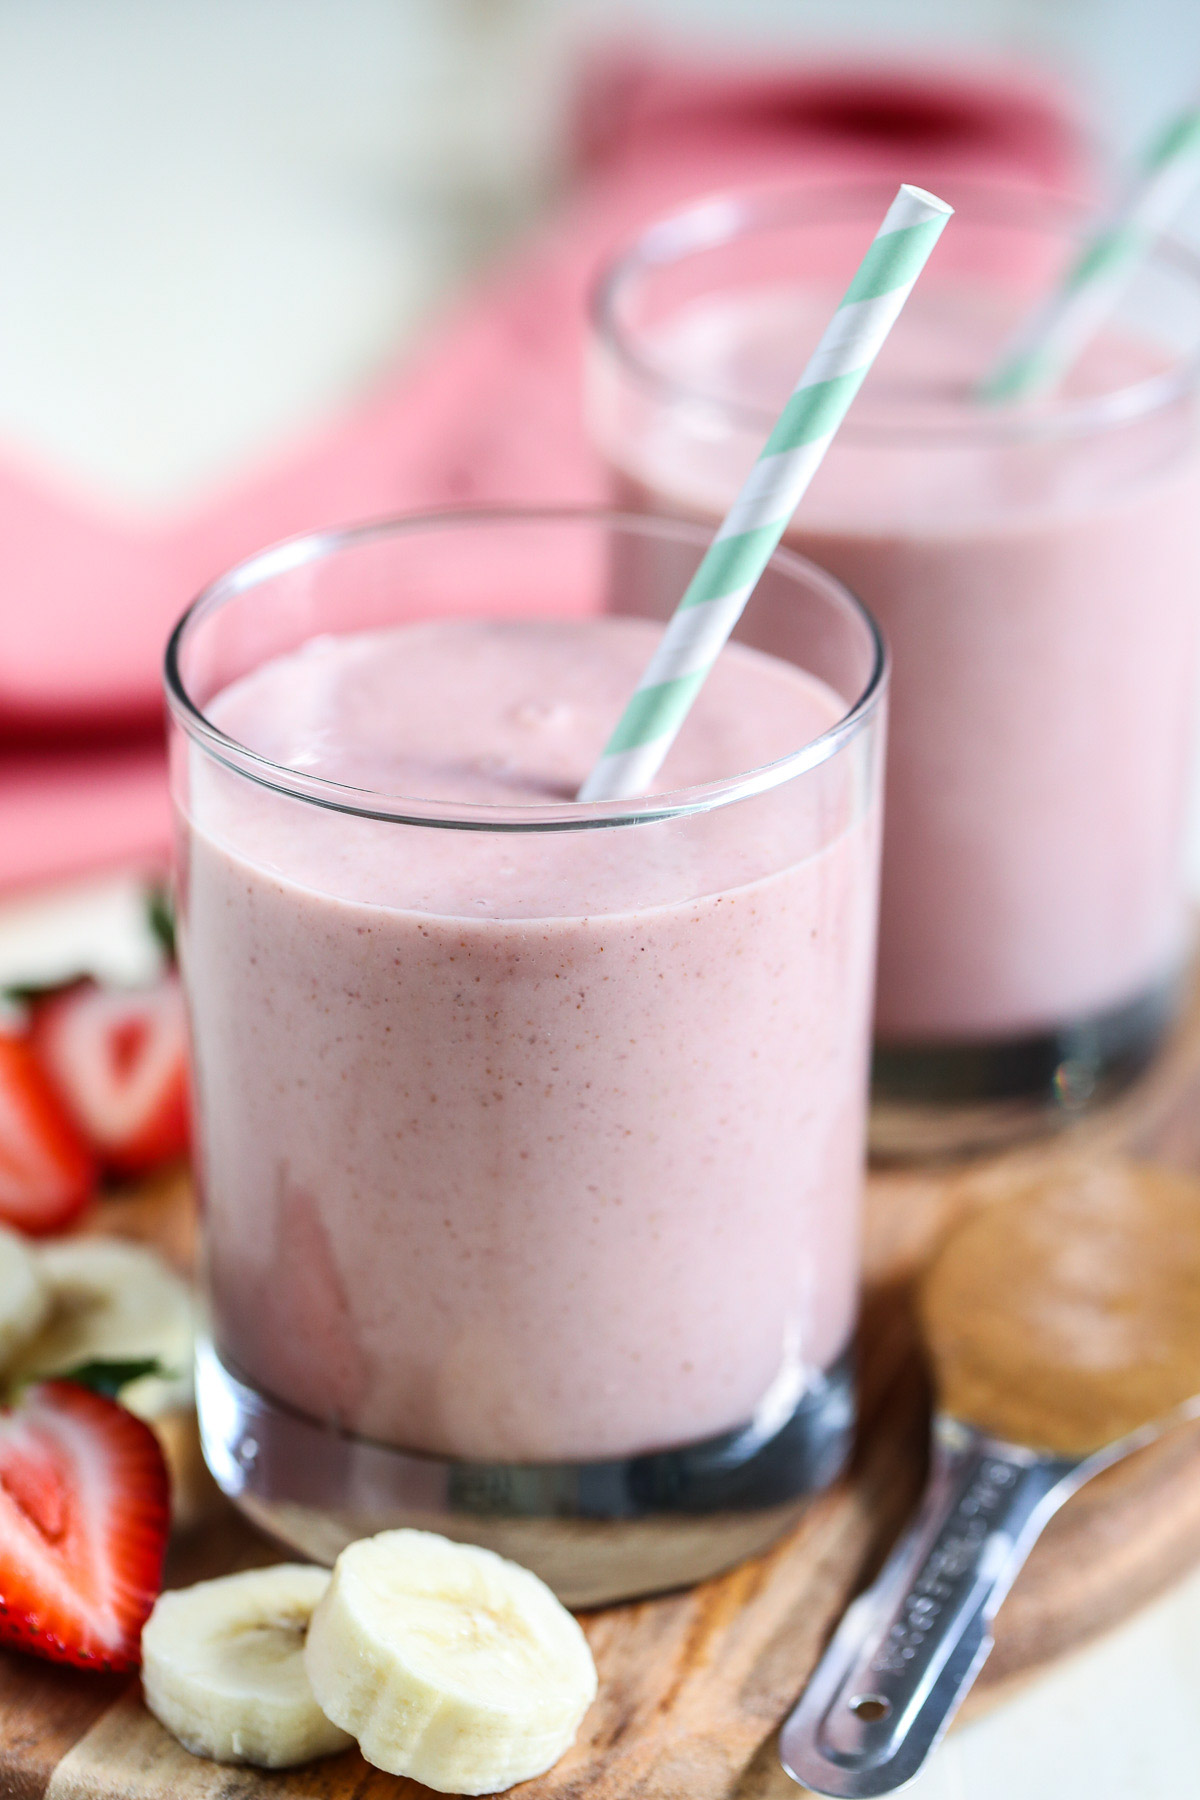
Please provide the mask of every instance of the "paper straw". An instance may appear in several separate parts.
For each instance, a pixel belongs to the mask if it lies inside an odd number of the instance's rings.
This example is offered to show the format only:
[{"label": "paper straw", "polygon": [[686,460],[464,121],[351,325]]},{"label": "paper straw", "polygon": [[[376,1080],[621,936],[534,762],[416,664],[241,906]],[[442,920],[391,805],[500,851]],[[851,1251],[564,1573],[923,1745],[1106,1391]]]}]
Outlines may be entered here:
[{"label": "paper straw", "polygon": [[744,485],[685,592],[602,755],[579,791],[579,801],[611,800],[644,793],[656,775],[703,682],[742,613],[759,578],[954,209],[918,188],[903,184]]},{"label": "paper straw", "polygon": [[1200,178],[1200,106],[1193,105],[1161,132],[1144,157],[1138,176],[1120,208],[1094,231],[1058,288],[1015,333],[993,372],[979,385],[978,398],[993,403],[1030,398],[1050,388],[1073,362],[1110,313],[1119,294],[1155,240],[1191,194]]}]

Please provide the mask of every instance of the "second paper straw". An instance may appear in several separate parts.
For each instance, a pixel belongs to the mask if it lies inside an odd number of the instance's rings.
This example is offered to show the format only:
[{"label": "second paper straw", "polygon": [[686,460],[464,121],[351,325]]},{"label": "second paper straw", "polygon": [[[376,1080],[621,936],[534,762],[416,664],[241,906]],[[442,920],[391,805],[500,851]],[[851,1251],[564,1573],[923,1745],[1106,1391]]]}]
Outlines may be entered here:
[{"label": "second paper straw", "polygon": [[1030,399],[1052,387],[1105,321],[1124,286],[1155,241],[1200,182],[1200,105],[1192,105],[1161,132],[1146,154],[1140,174],[1121,208],[1094,231],[1057,289],[1017,332],[996,367],[980,386],[979,399],[990,403]]},{"label": "second paper straw", "polygon": [[580,802],[613,800],[643,794],[654,779],[703,682],[737,622],[753,590],[954,209],[922,189],[902,185],[742,489],[690,582],[605,750],[578,793]]}]

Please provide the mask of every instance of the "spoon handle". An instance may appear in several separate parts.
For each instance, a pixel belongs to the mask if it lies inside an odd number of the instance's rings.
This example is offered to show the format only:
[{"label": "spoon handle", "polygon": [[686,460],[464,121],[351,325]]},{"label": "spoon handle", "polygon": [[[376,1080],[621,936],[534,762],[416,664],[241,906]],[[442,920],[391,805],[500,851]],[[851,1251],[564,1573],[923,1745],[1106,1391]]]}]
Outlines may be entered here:
[{"label": "spoon handle", "polygon": [[787,1774],[819,1794],[854,1800],[891,1793],[913,1777],[937,1743],[991,1648],[990,1622],[1046,1522],[1091,1470],[1078,1460],[1053,1459],[983,1435],[944,1414],[935,1417],[930,1477],[917,1516],[895,1547],[874,1584],[852,1603],[781,1733],[780,1757]]}]

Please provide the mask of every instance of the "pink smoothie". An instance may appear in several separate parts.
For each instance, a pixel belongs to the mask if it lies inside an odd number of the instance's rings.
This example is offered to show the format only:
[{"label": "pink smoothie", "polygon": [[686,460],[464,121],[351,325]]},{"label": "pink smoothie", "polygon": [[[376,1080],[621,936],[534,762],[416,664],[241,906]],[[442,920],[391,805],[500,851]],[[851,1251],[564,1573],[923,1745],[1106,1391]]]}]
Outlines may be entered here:
[{"label": "pink smoothie", "polygon": [[[217,1352],[253,1385],[320,1418],[409,1449],[493,1460],[601,1459],[693,1441],[791,1404],[846,1347],[853,1328],[875,900],[877,810],[845,754],[763,796],[669,822],[555,833],[446,830],[350,817],[261,789],[193,753],[183,864],[183,948],[190,987],[213,1331]],[[388,794],[512,807],[569,799],[607,736],[658,634],[642,621],[445,623],[315,640],[229,686],[207,710],[223,731],[284,767]],[[783,661],[737,646],[721,658],[662,774],[669,789],[760,767],[818,736],[846,711],[846,699]]]},{"label": "pink smoothie", "polygon": [[[1182,853],[1193,722],[1200,574],[1200,476],[1191,399],[1160,405],[1122,427],[1013,437],[975,428],[967,392],[1002,340],[1006,321],[978,296],[935,292],[925,305],[915,296],[804,501],[789,542],[843,580],[876,615],[894,657],[880,935],[877,1030],[885,1042],[991,1040],[1057,1027],[1134,998],[1178,969],[1188,936]],[[751,416],[721,428],[722,409],[649,403],[631,419],[601,369],[594,396],[597,433],[616,469],[620,496],[632,508],[720,517],[762,438]],[[695,303],[652,340],[650,353],[684,385],[773,407],[783,399],[832,303],[770,290]],[[1165,359],[1143,344],[1113,336],[1094,345],[1069,379],[1074,396],[1106,395],[1160,372]],[[635,575],[615,601],[644,611],[661,573],[648,570],[644,595]]]}]

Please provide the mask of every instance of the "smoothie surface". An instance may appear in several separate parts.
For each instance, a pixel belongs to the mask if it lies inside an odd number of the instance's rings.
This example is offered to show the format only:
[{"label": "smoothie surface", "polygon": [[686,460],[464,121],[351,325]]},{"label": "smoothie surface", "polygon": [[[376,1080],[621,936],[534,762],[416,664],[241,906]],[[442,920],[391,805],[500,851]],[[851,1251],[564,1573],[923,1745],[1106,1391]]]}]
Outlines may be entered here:
[{"label": "smoothie surface", "polygon": [[[1014,512],[1026,519],[1091,509],[1099,485],[1137,490],[1145,484],[1144,447],[1136,430],[1115,428],[1138,418],[1137,388],[1168,374],[1172,360],[1163,348],[1126,330],[1102,330],[1084,349],[1053,394],[1018,410],[1016,417],[1046,420],[1044,446],[1032,455],[1013,451],[1008,425],[1014,409],[976,405],[973,389],[993,365],[1015,322],[1010,302],[1000,302],[980,285],[966,284],[952,292],[918,293],[884,346],[834,448],[815,477],[788,537],[801,546],[808,530],[850,530],[859,538],[963,540],[978,533],[1011,531]],[[633,508],[721,518],[835,305],[834,295],[783,286],[696,299],[670,316],[646,342],[646,358],[679,388],[731,405],[730,430],[700,432],[689,407],[666,408],[640,441],[605,443],[618,473],[619,498]],[[1062,457],[1054,447],[1078,442],[1080,431],[1056,419],[1063,403],[1097,403],[1087,450]],[[635,497],[638,487],[653,496],[648,508]],[[1114,429],[1096,430],[1100,418]]]},{"label": "smoothie surface", "polygon": [[[632,619],[600,618],[588,621],[448,621],[408,624],[381,631],[318,637],[260,667],[222,691],[208,709],[211,720],[230,736],[278,765],[360,789],[421,800],[508,806],[569,802],[602,749],[658,641],[661,626]],[[847,711],[847,703],[823,683],[775,657],[730,644],[718,660],[665,762],[655,788],[663,792],[735,776],[786,756],[827,731]]]}]

